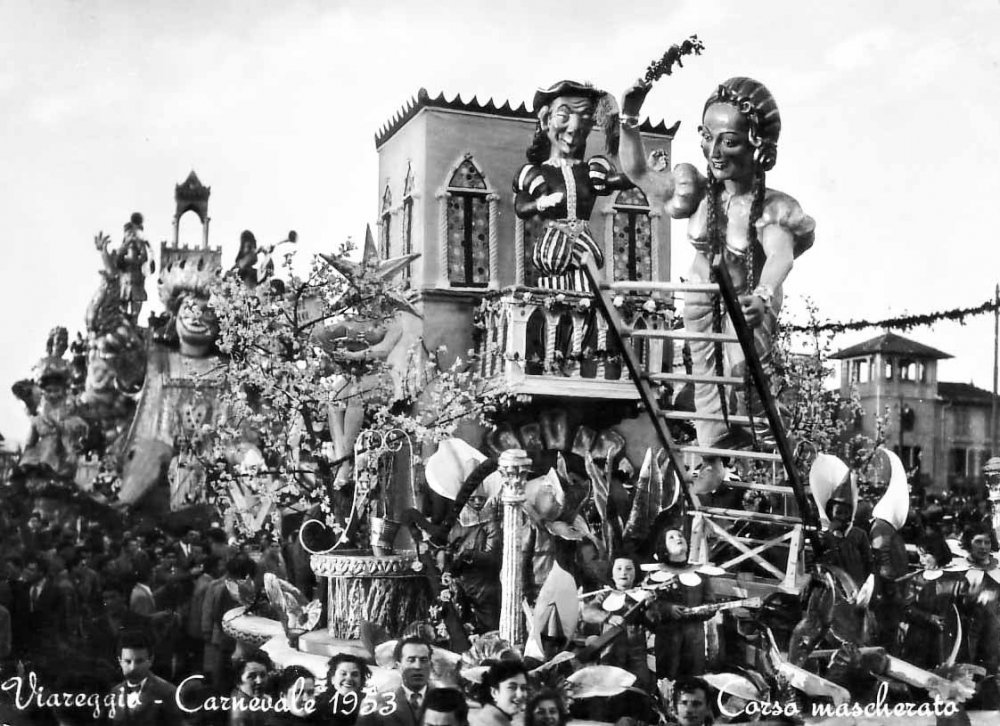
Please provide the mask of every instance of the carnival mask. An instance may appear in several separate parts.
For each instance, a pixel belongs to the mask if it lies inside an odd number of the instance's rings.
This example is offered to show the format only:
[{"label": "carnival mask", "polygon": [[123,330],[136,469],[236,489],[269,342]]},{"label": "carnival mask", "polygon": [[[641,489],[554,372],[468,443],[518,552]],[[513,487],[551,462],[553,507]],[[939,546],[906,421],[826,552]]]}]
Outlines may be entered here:
[{"label": "carnival mask", "polygon": [[595,122],[595,103],[593,99],[579,96],[559,96],[550,103],[546,110],[540,114],[540,122],[551,144],[550,159],[583,159],[587,140]]},{"label": "carnival mask", "polygon": [[178,310],[176,328],[181,345],[181,354],[198,357],[204,356],[213,342],[218,332],[218,322],[214,312],[208,304],[208,299],[195,295],[189,294],[184,296]]}]

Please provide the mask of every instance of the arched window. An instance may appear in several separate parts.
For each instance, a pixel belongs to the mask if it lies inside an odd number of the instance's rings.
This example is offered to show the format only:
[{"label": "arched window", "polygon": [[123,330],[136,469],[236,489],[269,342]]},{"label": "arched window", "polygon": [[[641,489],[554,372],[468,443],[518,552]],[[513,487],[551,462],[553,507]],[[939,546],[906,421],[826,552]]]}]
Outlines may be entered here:
[{"label": "arched window", "polygon": [[652,280],[652,235],[649,202],[639,187],[619,192],[614,202],[613,234],[614,280]]},{"label": "arched window", "polygon": [[573,368],[574,364],[569,358],[573,351],[574,325],[572,316],[564,312],[559,318],[556,329],[555,340],[555,347],[553,353],[555,365],[564,375],[568,375]]},{"label": "arched window", "polygon": [[520,251],[523,270],[523,281],[519,280],[518,282],[529,287],[537,287],[540,274],[538,269],[534,265],[532,257],[535,244],[540,241],[544,231],[544,220],[537,215],[525,220],[518,219],[516,223],[521,231],[522,244]]},{"label": "arched window", "polygon": [[540,309],[535,309],[530,316],[526,324],[525,355],[525,373],[529,375],[538,375],[544,373],[545,351],[547,332],[547,322],[544,312]]},{"label": "arched window", "polygon": [[446,189],[447,280],[451,287],[486,287],[490,280],[490,208],[491,202],[486,182],[470,157],[466,157],[451,176]]},{"label": "arched window", "polygon": [[[403,199],[402,232],[403,248],[402,253],[405,255],[413,253],[412,229],[413,223],[413,208],[414,202],[413,197],[415,182],[411,166],[408,165],[404,186]],[[402,272],[402,279],[404,287],[410,287],[412,276],[411,268],[408,264]]]},{"label": "arched window", "polygon": [[382,259],[387,259],[390,255],[391,212],[392,198],[389,186],[387,184],[383,196],[380,217],[379,251]]}]

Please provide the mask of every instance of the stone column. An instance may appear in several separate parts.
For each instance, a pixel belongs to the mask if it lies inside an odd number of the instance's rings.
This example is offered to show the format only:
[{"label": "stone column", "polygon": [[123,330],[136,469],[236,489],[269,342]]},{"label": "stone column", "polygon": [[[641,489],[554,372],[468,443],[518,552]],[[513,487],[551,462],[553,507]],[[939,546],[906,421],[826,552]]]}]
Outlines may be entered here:
[{"label": "stone column", "polygon": [[488,218],[489,228],[488,235],[489,275],[488,290],[500,290],[500,279],[498,239],[499,213],[498,205],[500,198],[499,194],[492,193],[487,196],[488,206]]},{"label": "stone column", "polygon": [[526,638],[526,627],[521,603],[523,598],[523,574],[522,543],[527,527],[522,507],[525,496],[525,486],[530,460],[525,451],[518,449],[507,449],[499,456],[499,470],[503,478],[501,497],[503,509],[503,550],[500,576],[501,588],[500,637],[513,645],[523,644]]},{"label": "stone column", "polygon": [[435,195],[439,202],[438,259],[437,286],[442,289],[450,287],[450,281],[448,265],[448,202],[450,196],[446,190],[441,190]]}]

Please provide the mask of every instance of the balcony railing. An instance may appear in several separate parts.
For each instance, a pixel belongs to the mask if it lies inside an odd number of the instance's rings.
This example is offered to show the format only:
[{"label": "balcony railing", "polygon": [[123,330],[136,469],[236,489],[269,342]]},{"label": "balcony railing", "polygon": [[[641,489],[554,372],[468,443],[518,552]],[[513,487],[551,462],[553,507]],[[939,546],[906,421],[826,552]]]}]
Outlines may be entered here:
[{"label": "balcony railing", "polygon": [[[638,395],[618,352],[609,338],[605,321],[594,310],[592,296],[586,293],[523,287],[514,287],[486,295],[477,314],[477,339],[483,376],[503,376],[514,393],[633,400]],[[615,299],[627,324],[637,329],[670,329],[674,327],[673,300],[640,295],[622,295]],[[643,362],[648,362],[648,370],[666,372],[673,369],[675,355],[680,361],[680,351],[667,340],[637,339],[633,344]]]}]

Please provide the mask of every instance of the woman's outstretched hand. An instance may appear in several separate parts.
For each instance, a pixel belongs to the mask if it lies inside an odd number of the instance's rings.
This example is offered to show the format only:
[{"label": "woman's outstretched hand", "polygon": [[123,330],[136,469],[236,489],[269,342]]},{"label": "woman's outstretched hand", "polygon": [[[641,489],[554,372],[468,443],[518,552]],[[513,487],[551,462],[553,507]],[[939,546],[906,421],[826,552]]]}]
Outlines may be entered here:
[{"label": "woman's outstretched hand", "polygon": [[640,112],[645,99],[653,84],[638,78],[624,93],[622,99],[622,114],[629,116],[637,116]]}]

